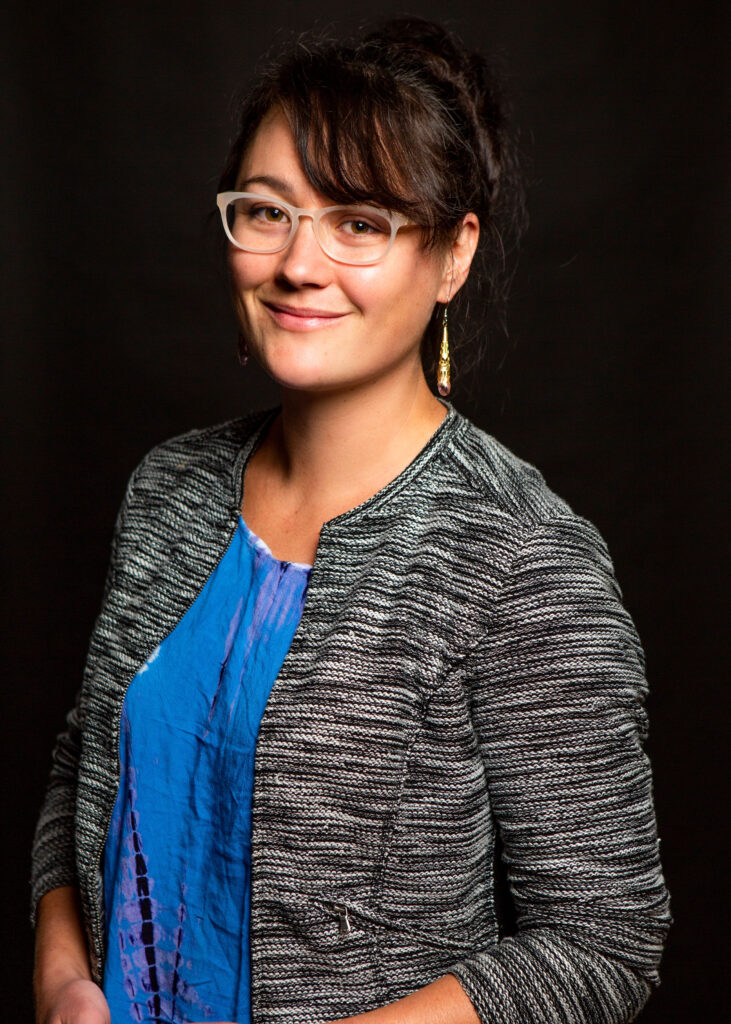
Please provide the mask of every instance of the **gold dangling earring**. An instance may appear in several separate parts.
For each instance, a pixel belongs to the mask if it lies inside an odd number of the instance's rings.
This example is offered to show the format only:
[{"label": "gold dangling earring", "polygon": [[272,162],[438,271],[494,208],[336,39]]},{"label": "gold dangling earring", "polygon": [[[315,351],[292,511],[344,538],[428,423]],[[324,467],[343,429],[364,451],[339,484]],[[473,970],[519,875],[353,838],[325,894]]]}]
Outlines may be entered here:
[{"label": "gold dangling earring", "polygon": [[448,297],[443,309],[442,322],[442,334],[438,366],[437,383],[437,390],[442,397],[446,397],[450,392],[451,388],[450,375],[450,359],[448,341],[448,308],[453,284],[454,268],[454,257],[453,250],[450,250],[451,262],[451,273]]},{"label": "gold dangling earring", "polygon": [[437,385],[437,389],[440,395],[444,397],[450,393],[450,360],[448,342],[448,324],[447,315],[448,304],[445,304],[442,319],[442,334],[438,366]]},{"label": "gold dangling earring", "polygon": [[239,332],[238,339],[238,358],[241,366],[246,366],[249,359],[249,355],[247,342],[243,333]]}]

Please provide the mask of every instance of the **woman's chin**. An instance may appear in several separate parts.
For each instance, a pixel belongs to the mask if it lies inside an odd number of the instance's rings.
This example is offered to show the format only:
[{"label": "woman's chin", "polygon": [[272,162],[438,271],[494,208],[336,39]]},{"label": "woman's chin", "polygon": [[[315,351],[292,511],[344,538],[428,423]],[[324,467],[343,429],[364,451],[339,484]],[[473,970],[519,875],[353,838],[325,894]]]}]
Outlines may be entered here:
[{"label": "woman's chin", "polygon": [[261,364],[264,371],[274,382],[284,389],[295,391],[302,391],[321,392],[334,390],[352,385],[351,381],[339,378],[331,368],[312,365],[283,365],[279,362],[266,362]]},{"label": "woman's chin", "polygon": [[357,382],[352,368],[340,367],[334,358],[320,346],[296,346],[279,344],[267,346],[254,355],[256,360],[267,375],[281,387],[296,390],[322,391],[351,386]]}]

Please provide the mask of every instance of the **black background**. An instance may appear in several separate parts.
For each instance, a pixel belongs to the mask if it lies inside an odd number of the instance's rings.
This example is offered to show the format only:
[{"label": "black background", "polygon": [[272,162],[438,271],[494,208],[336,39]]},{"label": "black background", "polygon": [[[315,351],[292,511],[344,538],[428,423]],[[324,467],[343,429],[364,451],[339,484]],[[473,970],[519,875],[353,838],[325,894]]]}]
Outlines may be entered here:
[{"label": "black background", "polygon": [[726,4],[630,3],[620,0],[413,3],[343,2],[191,3],[102,3],[15,7],[6,13],[2,217],[4,259],[3,434],[4,755],[8,771],[3,783],[3,1018],[30,1021],[31,935],[27,919],[29,848],[54,738],[77,687],[104,574],[112,525],[128,474],[147,449],[167,436],[277,402],[276,389],[256,370],[237,366],[234,325],[208,219],[230,130],[231,100],[259,56],[284,33],[332,22],[347,30],[365,16],[410,12],[441,20],[504,65],[528,167],[530,224],[512,294],[509,344],[493,336],[486,365],[470,390],[459,383],[451,398],[460,410],[541,469],[552,487],[599,527],[610,547],[624,596],[647,650],[656,803],[665,869],[675,917],[662,969],[663,980],[642,1021],[719,1021],[726,956],[723,768],[725,583],[721,557],[727,545],[722,405],[725,303],[721,279],[726,182],[723,66]]}]

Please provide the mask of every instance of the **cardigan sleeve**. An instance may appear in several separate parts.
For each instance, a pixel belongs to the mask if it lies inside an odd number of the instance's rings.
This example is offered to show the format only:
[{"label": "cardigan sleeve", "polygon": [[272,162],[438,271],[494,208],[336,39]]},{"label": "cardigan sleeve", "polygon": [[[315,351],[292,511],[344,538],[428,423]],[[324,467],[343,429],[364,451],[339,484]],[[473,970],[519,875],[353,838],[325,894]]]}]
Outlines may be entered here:
[{"label": "cardigan sleeve", "polygon": [[[75,862],[75,824],[76,782],[83,727],[83,714],[82,687],[78,690],[74,705],[66,717],[66,729],[57,736],[52,755],[50,775],[36,825],[31,854],[31,925],[35,927],[38,902],[44,894],[56,887],[78,884]],[[126,508],[132,494],[138,470],[131,475],[113,530],[110,556],[103,588],[102,608],[113,585],[117,561],[118,546]],[[88,653],[84,673],[88,677],[92,668],[92,655]]]},{"label": "cardigan sleeve", "polygon": [[450,967],[470,997],[483,1024],[623,1024],[636,1018],[655,983],[665,935],[671,922],[668,896],[660,866],[649,762],[641,746],[646,736],[644,655],[631,619],[624,608],[605,543],[590,522],[566,512],[533,528],[520,546],[500,594],[493,622],[467,659],[471,711],[483,758],[491,805],[504,847],[504,859],[516,911],[518,932]]}]

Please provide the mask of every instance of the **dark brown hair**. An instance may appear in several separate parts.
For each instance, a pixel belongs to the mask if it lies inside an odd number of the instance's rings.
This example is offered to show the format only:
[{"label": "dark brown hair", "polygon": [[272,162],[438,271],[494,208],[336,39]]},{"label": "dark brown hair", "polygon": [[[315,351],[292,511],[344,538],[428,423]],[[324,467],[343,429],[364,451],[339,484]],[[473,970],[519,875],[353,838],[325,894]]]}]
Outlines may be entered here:
[{"label": "dark brown hair", "polygon": [[[307,35],[267,68],[247,97],[240,112],[237,132],[218,186],[220,191],[234,189],[243,154],[265,115],[278,104],[289,121],[306,177],[316,189],[335,202],[367,201],[403,213],[422,226],[426,248],[447,247],[467,211],[478,215],[481,229],[481,260],[488,296],[504,327],[504,304],[511,275],[510,258],[524,221],[524,206],[511,139],[498,86],[483,56],[470,52],[441,26],[416,17],[390,20],[354,43]],[[423,342],[422,356],[430,381],[436,354],[437,330],[429,330]]]}]

